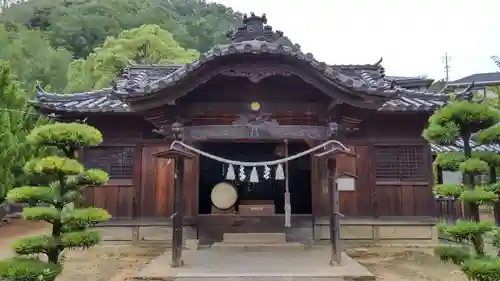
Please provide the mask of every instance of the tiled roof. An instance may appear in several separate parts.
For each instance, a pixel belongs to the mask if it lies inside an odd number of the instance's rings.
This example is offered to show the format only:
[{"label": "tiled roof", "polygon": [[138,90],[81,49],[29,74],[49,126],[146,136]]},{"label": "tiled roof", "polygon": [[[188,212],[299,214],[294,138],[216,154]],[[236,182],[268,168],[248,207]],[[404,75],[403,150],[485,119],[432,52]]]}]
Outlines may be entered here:
[{"label": "tiled roof", "polygon": [[217,46],[206,52],[200,55],[200,58],[190,63],[180,67],[171,73],[156,79],[149,77],[149,71],[143,71],[134,77],[129,73],[125,72],[125,79],[116,82],[116,94],[125,100],[153,95],[161,89],[167,89],[183,81],[188,77],[196,75],[198,69],[214,60],[226,57],[235,56],[244,54],[253,55],[271,55],[288,58],[317,71],[323,75],[325,82],[355,91],[363,93],[367,95],[383,97],[390,97],[399,93],[394,89],[389,89],[383,84],[370,83],[357,77],[347,75],[315,59],[311,53],[304,53],[297,47],[292,47],[281,44],[264,41],[254,40],[249,41],[235,42],[228,45]]},{"label": "tiled roof", "polygon": [[99,112],[129,112],[131,111],[128,105],[123,102],[112,95],[111,96],[112,88],[107,88],[94,91],[64,95],[44,92],[41,88],[37,86],[36,89],[37,90],[36,99],[31,102],[34,107],[59,112],[82,112],[86,113]]},{"label": "tiled roof", "polygon": [[[36,107],[54,111],[67,112],[129,112],[131,111],[127,104],[119,99],[116,95],[113,94],[113,90],[110,88],[88,92],[64,95],[44,92],[41,88],[37,87],[37,92],[36,99],[31,103]],[[418,92],[408,91],[405,95],[401,95],[384,103],[379,111],[432,111],[444,105],[448,97],[443,94],[422,94]]]},{"label": "tiled roof", "polygon": [[124,100],[128,100],[153,95],[161,89],[165,89],[176,85],[191,75],[196,75],[196,70],[206,64],[219,58],[233,56],[246,53],[253,55],[261,54],[266,55],[275,55],[288,58],[300,62],[306,67],[310,67],[323,75],[325,82],[330,83],[333,87],[338,86],[368,95],[389,98],[408,95],[415,97],[421,94],[421,98],[425,100],[430,96],[441,96],[433,93],[417,92],[398,86],[397,82],[384,79],[384,70],[380,64],[381,60],[375,64],[361,65],[328,65],[315,59],[311,53],[304,53],[297,47],[292,47],[265,41],[251,40],[216,47],[201,55],[199,59],[189,64],[180,66],[174,70],[171,69],[160,78],[155,70],[153,76],[150,69],[134,70],[126,69],[121,78],[116,81],[114,94]]}]

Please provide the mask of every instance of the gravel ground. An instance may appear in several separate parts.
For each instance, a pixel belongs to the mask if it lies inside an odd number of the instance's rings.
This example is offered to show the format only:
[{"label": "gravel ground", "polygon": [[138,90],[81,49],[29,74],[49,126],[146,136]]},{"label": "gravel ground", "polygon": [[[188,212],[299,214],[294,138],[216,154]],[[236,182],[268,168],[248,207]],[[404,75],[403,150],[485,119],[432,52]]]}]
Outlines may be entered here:
[{"label": "gravel ground", "polygon": [[62,275],[57,278],[57,281],[123,281],[134,274],[152,259],[162,253],[164,249],[161,247],[145,247],[123,246],[100,246],[85,250],[71,250],[64,254],[64,270]]},{"label": "gravel ground", "polygon": [[0,226],[0,259],[4,259],[10,257],[14,254],[11,250],[11,244],[17,239],[24,236],[36,235],[41,234],[46,232],[48,225],[43,222],[38,222],[26,221],[21,219],[17,219],[11,221],[7,224]]},{"label": "gravel ground", "polygon": [[438,258],[433,256],[431,249],[423,250],[403,248],[398,249],[394,248],[372,248],[355,251],[351,254],[357,261],[364,265],[375,275],[378,281],[468,281],[462,274],[457,266],[441,262]]},{"label": "gravel ground", "polygon": [[[377,276],[377,281],[467,281],[456,266],[443,263],[433,256],[431,249],[421,250],[410,248],[389,248],[372,248],[352,250],[348,251],[349,254],[364,265]],[[63,274],[56,280],[61,281],[125,281],[128,277],[133,275],[148,262],[163,252],[163,247],[157,247],[147,246],[143,247],[127,246],[100,246],[87,250],[75,250],[67,251],[64,255],[64,262],[65,268]],[[11,256],[10,244],[18,237],[46,232],[47,225],[43,223],[16,220],[0,227],[0,253],[0,258],[5,258]]]}]

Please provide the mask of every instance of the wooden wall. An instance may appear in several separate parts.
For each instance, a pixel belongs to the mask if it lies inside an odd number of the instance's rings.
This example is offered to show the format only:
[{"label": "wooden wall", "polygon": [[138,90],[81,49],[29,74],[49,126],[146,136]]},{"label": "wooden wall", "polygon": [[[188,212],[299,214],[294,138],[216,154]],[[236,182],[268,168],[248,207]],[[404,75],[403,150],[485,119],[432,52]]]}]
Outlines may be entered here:
[{"label": "wooden wall", "polygon": [[121,185],[112,184],[101,187],[87,188],[85,192],[85,205],[97,207],[106,209],[114,218],[123,217],[132,217],[133,210],[132,200],[134,192],[134,186],[131,184],[125,185]]},{"label": "wooden wall", "polygon": [[360,157],[356,160],[351,158],[345,157],[338,159],[337,165],[337,169],[341,172],[352,174],[357,176],[355,191],[340,191],[340,212],[346,216],[353,217],[374,217],[397,216],[435,216],[435,204],[432,192],[432,184],[430,181],[426,183],[422,182],[400,182],[389,184],[375,180],[374,145],[349,145],[351,150]]},{"label": "wooden wall", "polygon": [[[355,191],[340,191],[340,210],[345,216],[354,217],[401,216],[434,216],[435,208],[431,182],[427,183],[403,182],[392,184],[375,181],[374,144],[352,144],[348,147],[359,156],[358,160],[342,156],[337,162],[337,169],[341,172],[352,174],[357,176]],[[105,208],[116,218],[123,217],[168,217],[172,215],[173,209],[173,183],[174,161],[152,157],[154,153],[159,152],[168,148],[168,144],[139,144],[140,150],[136,151],[138,155],[135,164],[138,170],[132,184],[120,184],[112,183],[103,187],[89,189],[86,194],[88,204]],[[323,175],[326,171],[326,163],[313,160],[312,166],[313,172],[312,178],[313,213],[320,216],[328,214],[328,202],[327,183]],[[185,160],[185,180],[184,184],[185,192],[186,217],[192,217],[198,213],[198,158],[190,160]]]},{"label": "wooden wall", "polygon": [[[153,157],[154,153],[160,152],[169,148],[169,143],[162,141],[159,143],[136,144],[134,167],[134,178],[131,182],[118,184],[112,180],[106,185],[102,187],[88,188],[86,191],[86,205],[98,207],[107,209],[114,218],[125,218],[136,217],[147,218],[170,217],[173,213],[174,181],[173,182],[174,168],[174,160],[162,159]],[[184,191],[185,199],[186,217],[191,218],[197,213],[198,207],[197,201],[198,171],[198,158],[185,160]]]},{"label": "wooden wall", "polygon": [[[338,171],[353,174],[358,177],[355,191],[340,191],[340,210],[344,215],[352,217],[363,217],[368,216],[372,217],[399,216],[435,216],[435,202],[432,190],[431,164],[432,162],[430,148],[427,142],[420,136],[425,125],[426,115],[415,116],[400,114],[396,115],[379,115],[364,121],[358,133],[351,134],[344,142],[360,158],[356,160],[347,157],[339,159],[337,165]],[[424,158],[423,165],[426,170],[426,179],[421,181],[381,181],[376,179],[376,148],[381,145],[396,147],[404,147],[409,146],[423,148]]]},{"label": "wooden wall", "polygon": [[[343,140],[359,158],[355,160],[350,158],[340,159],[337,164],[339,171],[358,176],[355,191],[341,191],[341,213],[350,217],[418,216],[435,216],[435,205],[432,193],[431,163],[429,147],[420,135],[425,123],[426,115],[414,116],[401,114],[388,116],[378,114],[365,120],[357,133],[353,133]],[[151,154],[167,149],[170,143],[160,139],[145,139],[143,131],[151,131],[143,122],[135,121],[126,124],[135,124],[136,129],[128,129],[135,132],[126,138],[115,132],[119,141],[106,136],[114,135],[106,132],[110,126],[99,128],[103,131],[106,143],[132,143],[136,145],[134,160],[134,178],[129,182],[111,182],[106,186],[86,190],[86,200],[87,204],[105,208],[116,218],[137,217],[168,217],[172,215],[173,185],[173,161],[153,158]],[[377,181],[375,177],[375,149],[378,144],[399,145],[412,145],[421,146],[429,152],[429,160],[424,164],[429,170],[428,182],[394,182],[390,183]],[[313,214],[320,216],[328,214],[328,205],[327,186],[324,176],[326,164],[312,159],[312,176]],[[198,212],[198,168],[199,158],[186,161],[184,189],[185,188],[186,217],[194,217]],[[125,121],[120,119],[106,124],[114,124]]]}]

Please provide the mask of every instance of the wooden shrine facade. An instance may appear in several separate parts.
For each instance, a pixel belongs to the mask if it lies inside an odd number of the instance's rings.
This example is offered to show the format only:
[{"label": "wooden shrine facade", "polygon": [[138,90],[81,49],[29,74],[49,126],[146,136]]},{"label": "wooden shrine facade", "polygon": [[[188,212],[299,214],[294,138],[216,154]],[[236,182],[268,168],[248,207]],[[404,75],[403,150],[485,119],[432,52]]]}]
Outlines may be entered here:
[{"label": "wooden shrine facade", "polygon": [[[431,148],[420,135],[433,111],[447,102],[448,95],[411,90],[411,81],[417,80],[419,89],[424,79],[398,80],[408,88],[401,87],[397,80],[387,78],[380,61],[373,64],[359,65],[328,65],[315,59],[312,54],[302,52],[298,46],[285,46],[277,42],[282,33],[272,31],[265,18],[251,15],[236,32],[231,33],[231,44],[215,47],[189,65],[133,65],[124,70],[111,88],[70,95],[47,93],[40,89],[33,104],[40,112],[62,121],[84,120],[103,132],[105,142],[100,146],[85,149],[80,156],[87,167],[101,168],[109,172],[111,179],[107,186],[89,190],[86,197],[89,204],[105,208],[116,218],[169,218],[173,213],[173,162],[152,156],[168,149],[172,140],[178,139],[201,149],[207,143],[220,143],[227,147],[239,143],[264,143],[280,145],[286,140],[292,144],[301,144],[304,150],[334,138],[348,146],[358,159],[347,157],[337,159],[336,172],[357,176],[354,190],[340,191],[340,213],[351,218],[408,217],[418,218],[435,216],[431,169]],[[310,201],[311,210],[308,215],[316,219],[329,216],[327,163],[307,155],[309,177]],[[210,200],[200,193],[201,159],[198,155],[192,159],[186,159],[184,170],[184,203],[186,220],[195,224],[200,221],[200,201]],[[300,204],[300,198],[292,198],[292,204]]]}]

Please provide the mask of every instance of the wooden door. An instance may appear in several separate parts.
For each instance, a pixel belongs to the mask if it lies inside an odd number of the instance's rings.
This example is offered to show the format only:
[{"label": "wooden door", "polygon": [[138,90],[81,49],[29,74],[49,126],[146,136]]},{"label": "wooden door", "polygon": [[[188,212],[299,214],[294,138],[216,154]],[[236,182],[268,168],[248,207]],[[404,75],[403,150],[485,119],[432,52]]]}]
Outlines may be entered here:
[{"label": "wooden door", "polygon": [[[169,144],[156,144],[152,145],[144,145],[142,151],[142,168],[141,175],[139,217],[169,217],[173,214],[174,180],[174,167],[175,161],[171,159],[163,159],[152,156],[154,154],[163,151],[169,148]],[[191,159],[185,160],[184,179],[185,217],[190,218],[197,216],[198,211],[197,196],[198,186],[199,164],[199,157]]]},{"label": "wooden door", "polygon": [[142,168],[140,198],[140,208],[139,217],[168,217],[172,215],[173,211],[173,183],[174,161],[172,160],[156,158],[152,155],[170,148],[168,144],[157,144],[153,145],[147,145],[143,146],[142,159]]}]

